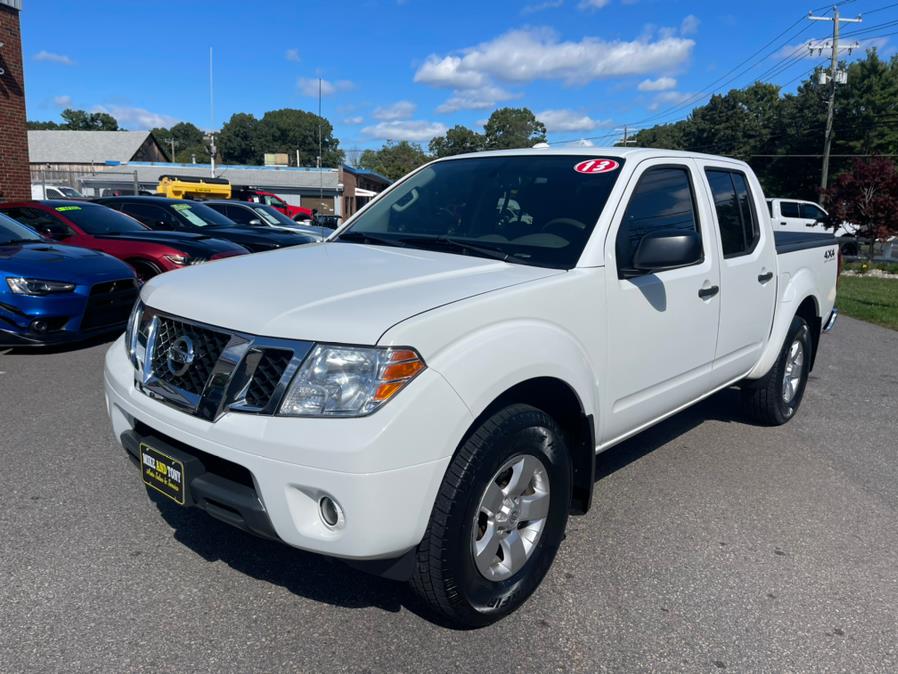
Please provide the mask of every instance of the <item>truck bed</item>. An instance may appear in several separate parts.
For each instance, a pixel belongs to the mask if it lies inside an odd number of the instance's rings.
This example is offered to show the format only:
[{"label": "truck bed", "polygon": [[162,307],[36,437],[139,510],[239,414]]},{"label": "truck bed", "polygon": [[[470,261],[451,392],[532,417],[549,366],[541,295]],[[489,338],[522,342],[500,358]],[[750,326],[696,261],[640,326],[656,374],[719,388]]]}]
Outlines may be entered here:
[{"label": "truck bed", "polygon": [[778,254],[783,254],[802,250],[835,245],[837,242],[834,235],[830,233],[776,232],[775,230],[774,237],[776,250]]}]

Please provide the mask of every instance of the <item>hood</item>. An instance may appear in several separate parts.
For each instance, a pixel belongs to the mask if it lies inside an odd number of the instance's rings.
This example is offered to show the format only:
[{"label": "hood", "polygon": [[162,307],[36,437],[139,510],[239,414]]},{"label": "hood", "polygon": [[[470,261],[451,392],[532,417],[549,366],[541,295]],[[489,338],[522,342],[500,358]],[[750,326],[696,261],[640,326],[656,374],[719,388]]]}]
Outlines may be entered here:
[{"label": "hood", "polygon": [[146,230],[148,231],[118,234],[97,235],[98,239],[135,241],[155,243],[172,246],[196,256],[205,257],[215,253],[232,251],[237,252],[247,252],[243,247],[231,241],[224,239],[214,238],[214,234]]},{"label": "hood", "polygon": [[414,315],[479,294],[554,275],[563,271],[438,252],[337,242],[324,242],[225,260],[157,276],[146,285],[141,296],[148,305],[171,314],[235,330],[263,336],[357,344],[375,344],[388,328]]},{"label": "hood", "polygon": [[87,249],[51,243],[39,243],[0,245],[0,273],[4,276],[22,276],[47,280],[67,281],[82,284],[88,284],[107,279],[131,278],[134,272],[128,265],[106,254]]},{"label": "hood", "polygon": [[265,227],[220,226],[207,228],[210,236],[221,236],[237,243],[249,243],[269,247],[273,245],[284,246],[289,246],[301,244],[308,242],[308,237],[298,235],[296,232]]}]

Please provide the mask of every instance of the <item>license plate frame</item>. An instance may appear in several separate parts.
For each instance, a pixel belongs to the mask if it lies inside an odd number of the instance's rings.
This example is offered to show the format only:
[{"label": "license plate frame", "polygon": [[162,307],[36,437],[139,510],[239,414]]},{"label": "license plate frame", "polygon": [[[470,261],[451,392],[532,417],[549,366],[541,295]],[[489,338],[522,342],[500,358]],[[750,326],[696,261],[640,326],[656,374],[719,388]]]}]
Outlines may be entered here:
[{"label": "license plate frame", "polygon": [[184,464],[181,460],[177,459],[145,442],[141,442],[139,446],[139,454],[141,473],[144,484],[181,506],[186,504],[186,482],[187,478]]}]

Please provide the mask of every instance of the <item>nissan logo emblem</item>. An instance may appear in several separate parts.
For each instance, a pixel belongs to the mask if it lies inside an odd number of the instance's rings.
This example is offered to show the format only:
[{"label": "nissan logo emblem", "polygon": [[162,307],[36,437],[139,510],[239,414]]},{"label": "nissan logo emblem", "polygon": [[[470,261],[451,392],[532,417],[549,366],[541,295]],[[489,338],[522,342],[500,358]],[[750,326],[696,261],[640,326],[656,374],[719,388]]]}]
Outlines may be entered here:
[{"label": "nissan logo emblem", "polygon": [[176,377],[184,375],[188,370],[193,362],[195,357],[195,352],[192,340],[188,336],[184,335],[177,338],[171,345],[168,350],[166,358],[166,364],[169,371]]}]

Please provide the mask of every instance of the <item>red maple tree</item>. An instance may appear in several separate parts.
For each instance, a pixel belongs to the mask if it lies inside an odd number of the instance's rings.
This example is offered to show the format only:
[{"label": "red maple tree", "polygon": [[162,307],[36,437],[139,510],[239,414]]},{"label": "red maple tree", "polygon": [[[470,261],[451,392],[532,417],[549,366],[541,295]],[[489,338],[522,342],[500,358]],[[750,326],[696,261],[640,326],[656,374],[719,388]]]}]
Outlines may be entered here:
[{"label": "red maple tree", "polygon": [[866,159],[856,159],[853,163],[851,169],[839,175],[834,184],[827,192],[829,208],[835,222],[847,221],[856,224],[859,228],[857,237],[869,240],[871,258],[873,254],[875,241],[898,234],[898,165],[889,159],[877,157]]}]

